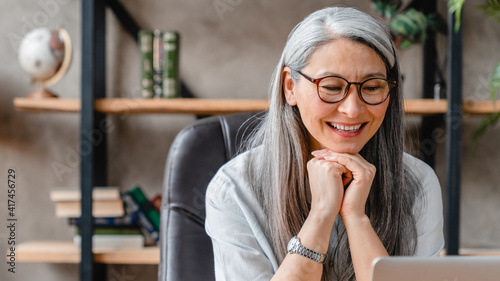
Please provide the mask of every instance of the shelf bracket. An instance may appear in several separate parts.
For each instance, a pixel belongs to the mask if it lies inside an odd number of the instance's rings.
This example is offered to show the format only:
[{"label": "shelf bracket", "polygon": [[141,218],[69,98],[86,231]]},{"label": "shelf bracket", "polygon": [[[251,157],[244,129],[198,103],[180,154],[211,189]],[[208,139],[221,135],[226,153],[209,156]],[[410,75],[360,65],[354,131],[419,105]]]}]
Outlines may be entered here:
[{"label": "shelf bracket", "polygon": [[138,35],[140,27],[123,5],[119,0],[107,0],[107,5],[112,11],[121,24],[127,32],[137,43],[138,41]]}]

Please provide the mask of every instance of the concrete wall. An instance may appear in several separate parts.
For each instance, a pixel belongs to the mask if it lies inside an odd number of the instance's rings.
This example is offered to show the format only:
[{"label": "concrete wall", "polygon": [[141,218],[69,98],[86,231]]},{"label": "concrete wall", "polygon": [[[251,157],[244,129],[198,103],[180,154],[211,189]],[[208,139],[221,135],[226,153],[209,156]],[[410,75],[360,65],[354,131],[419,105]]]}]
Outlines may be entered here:
[{"label": "concrete wall", "polygon": [[[69,73],[58,83],[51,88],[63,98],[80,98],[81,37],[80,16],[81,5],[79,0],[2,0],[0,5],[0,83],[0,252],[5,253],[7,246],[7,169],[14,168],[17,174],[16,215],[18,219],[17,242],[32,240],[71,240],[75,230],[63,219],[54,217],[54,207],[48,195],[52,187],[79,186],[79,162],[75,155],[79,145],[79,115],[72,113],[26,113],[15,111],[12,102],[13,98],[26,96],[33,88],[17,61],[17,48],[20,38],[35,26],[55,27],[62,24],[70,33],[74,44],[74,57]],[[351,5],[373,14],[368,1],[286,1],[244,0],[240,1],[218,0],[121,0],[142,27],[178,30],[182,35],[181,72],[184,81],[198,98],[265,98],[270,76],[291,28],[305,16],[316,9],[332,4]],[[109,116],[112,125],[109,138],[109,185],[119,185],[125,191],[139,183],[150,197],[161,191],[164,164],[170,144],[180,129],[196,119],[191,115],[138,115],[129,117]],[[467,116],[464,121],[462,167],[461,239],[463,247],[500,247],[500,206],[498,128],[488,131],[480,142],[475,157],[471,155],[471,133],[479,121],[478,117]],[[472,7],[485,1],[479,0],[468,0],[464,16],[464,99],[488,99],[486,81],[495,64],[500,58],[500,25],[486,18]],[[108,97],[138,97],[139,63],[138,49],[132,39],[125,33],[112,14],[107,12],[107,79]],[[78,265],[17,263],[16,274],[7,273],[7,264],[0,263],[1,280],[73,280],[78,278]],[[405,97],[414,98],[421,96],[421,48],[417,46],[400,54],[405,81]],[[157,266],[109,266],[109,280],[155,280]],[[445,181],[444,138],[438,138],[436,148],[438,157],[436,171],[444,187]],[[230,10],[218,14],[214,6],[215,1],[235,3]],[[445,66],[445,36],[439,36],[440,65]],[[420,117],[408,117],[408,130],[415,132]],[[56,162],[70,168],[63,173],[53,170]],[[441,13],[446,9],[445,0],[439,0]]]}]

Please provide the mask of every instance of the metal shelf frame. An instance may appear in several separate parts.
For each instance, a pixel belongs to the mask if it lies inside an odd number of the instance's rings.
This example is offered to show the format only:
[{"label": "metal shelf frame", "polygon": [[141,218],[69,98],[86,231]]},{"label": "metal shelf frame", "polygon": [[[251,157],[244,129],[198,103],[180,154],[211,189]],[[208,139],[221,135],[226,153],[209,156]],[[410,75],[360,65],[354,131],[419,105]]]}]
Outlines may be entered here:
[{"label": "metal shelf frame", "polygon": [[452,14],[448,13],[448,41],[447,46],[449,55],[447,69],[447,77],[448,85],[447,89],[448,109],[446,117],[446,189],[445,204],[446,208],[445,215],[445,229],[446,251],[447,255],[458,255],[460,243],[460,203],[461,173],[461,150],[462,128],[462,28],[463,24],[458,31],[454,31],[455,23],[455,13]]},{"label": "metal shelf frame", "polygon": [[[447,18],[448,25],[447,46],[448,61],[447,59],[446,83],[447,111],[444,117],[440,114],[432,115],[423,117],[420,132],[421,145],[423,140],[433,139],[433,130],[445,121],[446,133],[445,158],[446,172],[446,182],[444,203],[445,209],[445,231],[446,251],[447,255],[459,255],[460,237],[460,199],[461,177],[461,155],[462,121],[462,28],[455,30],[455,13],[448,13]],[[423,47],[423,98],[433,98],[434,86],[436,82],[437,61],[436,36],[435,32],[430,31]],[[437,0],[429,0],[422,4],[425,12],[437,12]],[[423,153],[419,157],[434,168],[435,162],[435,151],[427,154]],[[426,150],[420,148],[421,152]]]},{"label": "metal shelf frame", "polygon": [[106,82],[105,63],[105,1],[93,0],[82,0],[82,62],[81,85],[81,124],[80,147],[81,162],[80,183],[82,197],[81,228],[81,259],[79,272],[81,281],[105,280],[107,274],[105,265],[95,263],[92,248],[92,235],[93,231],[92,218],[92,187],[99,185],[104,187],[107,183],[107,133],[100,124],[105,121],[105,115],[94,111],[94,103],[96,99],[105,97]]}]

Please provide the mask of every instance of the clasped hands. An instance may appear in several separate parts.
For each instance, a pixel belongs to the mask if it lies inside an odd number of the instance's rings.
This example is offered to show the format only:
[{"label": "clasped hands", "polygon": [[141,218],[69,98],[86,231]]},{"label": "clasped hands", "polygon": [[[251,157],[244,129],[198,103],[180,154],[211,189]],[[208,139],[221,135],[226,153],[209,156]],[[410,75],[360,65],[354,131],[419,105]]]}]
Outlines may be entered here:
[{"label": "clasped hands", "polygon": [[313,157],[307,164],[311,195],[311,212],[315,212],[334,220],[339,212],[343,220],[351,216],[365,216],[365,206],[376,171],[375,166],[368,162],[360,154],[355,154],[337,153],[327,149],[317,150],[312,152]]}]

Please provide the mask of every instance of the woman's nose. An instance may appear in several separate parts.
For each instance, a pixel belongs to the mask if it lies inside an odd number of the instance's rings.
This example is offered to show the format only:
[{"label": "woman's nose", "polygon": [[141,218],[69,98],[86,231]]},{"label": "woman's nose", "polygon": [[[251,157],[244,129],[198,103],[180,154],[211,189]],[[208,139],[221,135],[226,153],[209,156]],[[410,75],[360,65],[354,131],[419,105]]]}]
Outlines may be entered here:
[{"label": "woman's nose", "polygon": [[346,114],[347,116],[352,118],[358,116],[364,109],[365,105],[363,101],[361,100],[359,92],[359,87],[356,85],[351,84],[348,90],[347,96],[346,96],[344,100],[341,101],[338,107],[339,112]]}]

